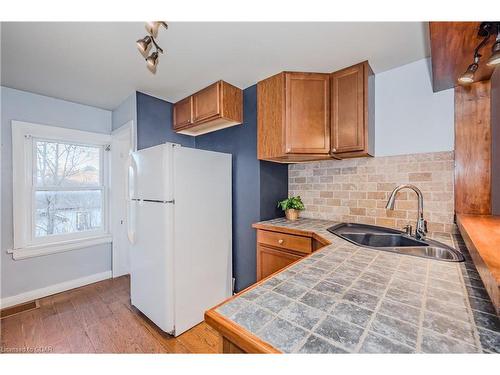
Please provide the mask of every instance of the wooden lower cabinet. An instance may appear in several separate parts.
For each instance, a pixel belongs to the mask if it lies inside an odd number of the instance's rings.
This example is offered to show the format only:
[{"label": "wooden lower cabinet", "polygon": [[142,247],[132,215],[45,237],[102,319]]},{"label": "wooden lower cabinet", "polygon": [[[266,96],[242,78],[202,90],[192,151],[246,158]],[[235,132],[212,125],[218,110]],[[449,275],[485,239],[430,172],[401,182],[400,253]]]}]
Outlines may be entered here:
[{"label": "wooden lower cabinet", "polygon": [[225,337],[223,337],[222,346],[222,353],[227,354],[245,354],[246,352]]},{"label": "wooden lower cabinet", "polygon": [[315,245],[318,241],[312,238],[312,236],[273,230],[274,229],[257,229],[257,281],[258,281],[284,268],[294,262],[313,252],[319,246]]},{"label": "wooden lower cabinet", "polygon": [[273,248],[264,245],[258,244],[257,247],[257,279],[258,281],[276,272],[294,262],[298,260],[304,256],[304,254],[300,255],[294,253],[287,250]]}]

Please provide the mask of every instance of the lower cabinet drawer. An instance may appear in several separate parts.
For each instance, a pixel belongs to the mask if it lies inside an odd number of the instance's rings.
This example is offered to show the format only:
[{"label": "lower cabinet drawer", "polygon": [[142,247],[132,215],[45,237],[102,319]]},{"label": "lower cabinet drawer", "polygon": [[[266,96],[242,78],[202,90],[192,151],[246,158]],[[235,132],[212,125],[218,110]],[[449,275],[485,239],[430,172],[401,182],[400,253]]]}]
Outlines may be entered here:
[{"label": "lower cabinet drawer", "polygon": [[303,253],[308,254],[312,252],[312,238],[308,237],[301,236],[282,233],[264,230],[257,230],[257,243],[290,250]]},{"label": "lower cabinet drawer", "polygon": [[276,272],[294,262],[302,258],[303,256],[287,252],[287,251],[271,248],[264,245],[258,244],[257,247],[257,281],[258,281]]}]

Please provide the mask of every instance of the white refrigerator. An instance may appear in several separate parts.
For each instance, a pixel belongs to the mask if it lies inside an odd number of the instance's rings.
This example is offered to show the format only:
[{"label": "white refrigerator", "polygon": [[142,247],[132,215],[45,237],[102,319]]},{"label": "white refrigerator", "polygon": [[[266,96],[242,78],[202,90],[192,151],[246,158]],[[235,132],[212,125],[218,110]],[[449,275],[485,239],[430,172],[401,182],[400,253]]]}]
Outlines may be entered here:
[{"label": "white refrigerator", "polygon": [[232,295],[232,204],[231,155],[222,153],[193,149],[170,143],[160,145],[132,153],[129,171],[129,229],[131,272],[131,303],[165,332],[177,336],[202,321],[205,311]]}]

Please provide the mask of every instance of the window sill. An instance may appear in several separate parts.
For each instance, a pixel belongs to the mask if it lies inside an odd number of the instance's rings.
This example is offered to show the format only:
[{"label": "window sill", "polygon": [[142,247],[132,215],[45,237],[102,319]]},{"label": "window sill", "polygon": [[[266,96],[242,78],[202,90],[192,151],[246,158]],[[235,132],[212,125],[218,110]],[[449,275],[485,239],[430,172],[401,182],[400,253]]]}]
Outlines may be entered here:
[{"label": "window sill", "polygon": [[112,235],[102,235],[94,237],[82,239],[46,244],[8,250],[8,253],[12,254],[14,260],[18,260],[64,252],[88,247],[101,244],[112,243]]}]

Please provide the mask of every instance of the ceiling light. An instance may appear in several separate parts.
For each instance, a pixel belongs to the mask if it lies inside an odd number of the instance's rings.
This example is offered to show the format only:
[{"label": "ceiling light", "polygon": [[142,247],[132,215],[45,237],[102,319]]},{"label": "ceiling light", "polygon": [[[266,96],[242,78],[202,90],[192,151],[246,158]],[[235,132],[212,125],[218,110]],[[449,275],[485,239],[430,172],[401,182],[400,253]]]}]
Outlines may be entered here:
[{"label": "ceiling light", "polygon": [[146,58],[147,67],[150,71],[151,73],[155,74],[156,72],[157,66],[159,61],[158,56],[159,58],[158,52],[153,52],[151,55]]},{"label": "ceiling light", "polygon": [[488,60],[487,63],[488,66],[495,66],[500,64],[500,22],[497,27],[497,33],[496,40],[492,47],[492,54]]},{"label": "ceiling light", "polygon": [[168,25],[165,22],[161,21],[150,21],[145,24],[145,27],[148,33],[155,38],[157,37],[158,31],[160,27],[160,26],[164,26],[167,30],[168,29]]},{"label": "ceiling light", "polygon": [[144,38],[137,40],[136,44],[139,51],[145,58],[149,55],[149,52],[152,46],[152,38],[149,36],[145,36]]},{"label": "ceiling light", "polygon": [[[163,54],[163,50],[157,43],[155,39],[157,37],[160,26],[164,26],[168,30],[168,25],[163,21],[155,21],[153,22],[147,22],[145,27],[149,34],[141,39],[137,40],[136,44],[138,49],[141,54],[146,60],[146,64],[151,73],[155,74],[159,60],[159,53]],[[153,45],[156,50],[148,56],[148,55]]]}]

